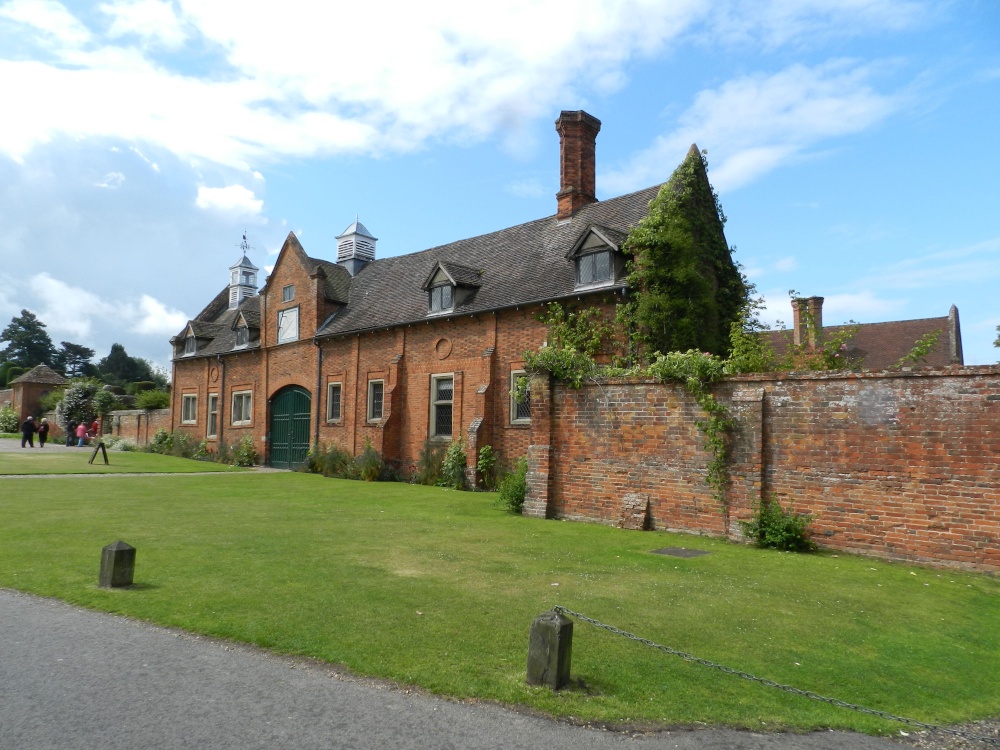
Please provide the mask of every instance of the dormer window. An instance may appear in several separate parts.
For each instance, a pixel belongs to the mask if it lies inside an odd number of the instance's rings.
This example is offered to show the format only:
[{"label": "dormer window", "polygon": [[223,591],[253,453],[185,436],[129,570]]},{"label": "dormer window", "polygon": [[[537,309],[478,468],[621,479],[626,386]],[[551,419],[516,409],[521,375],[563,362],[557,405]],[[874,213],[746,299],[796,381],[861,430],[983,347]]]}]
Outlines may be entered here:
[{"label": "dormer window", "polygon": [[187,356],[195,354],[197,349],[197,343],[196,339],[194,335],[189,335],[185,338],[184,347],[184,355]]},{"label": "dormer window", "polygon": [[578,256],[577,261],[577,286],[584,286],[597,285],[613,281],[613,264],[611,251],[608,249],[603,251],[593,252]]},{"label": "dormer window", "polygon": [[620,252],[620,247],[626,236],[620,231],[596,225],[589,225],[581,233],[566,257],[575,263],[575,285],[577,289],[606,286],[614,283],[623,270],[624,260]]},{"label": "dormer window", "polygon": [[249,343],[249,328],[245,325],[241,325],[235,329],[235,348],[245,348]]},{"label": "dormer window", "polygon": [[454,287],[448,284],[432,287],[429,291],[429,309],[431,313],[450,311],[454,306]]}]

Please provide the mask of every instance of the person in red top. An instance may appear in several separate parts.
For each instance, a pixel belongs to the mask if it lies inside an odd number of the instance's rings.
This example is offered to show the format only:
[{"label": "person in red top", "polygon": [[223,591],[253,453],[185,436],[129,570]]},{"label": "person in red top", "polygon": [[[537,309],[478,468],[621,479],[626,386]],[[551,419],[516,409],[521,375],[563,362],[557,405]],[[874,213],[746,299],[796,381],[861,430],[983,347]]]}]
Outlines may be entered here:
[{"label": "person in red top", "polygon": [[100,427],[99,422],[96,418],[92,424],[90,428],[90,436],[94,438],[99,437],[100,433]]},{"label": "person in red top", "polygon": [[86,441],[87,435],[87,427],[86,423],[82,422],[76,427],[76,434],[78,441],[78,447],[84,447]]}]

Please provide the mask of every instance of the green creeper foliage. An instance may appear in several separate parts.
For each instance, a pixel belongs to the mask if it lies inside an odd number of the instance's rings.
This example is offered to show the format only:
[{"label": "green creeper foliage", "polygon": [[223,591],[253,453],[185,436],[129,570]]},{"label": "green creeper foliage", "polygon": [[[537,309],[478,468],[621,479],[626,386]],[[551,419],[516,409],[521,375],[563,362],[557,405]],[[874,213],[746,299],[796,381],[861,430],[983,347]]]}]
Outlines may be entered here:
[{"label": "green creeper foliage", "polygon": [[627,312],[640,343],[647,353],[696,350],[722,355],[728,354],[730,329],[747,302],[748,286],[733,259],[723,231],[725,218],[708,178],[705,157],[694,147],[650,204],[648,216],[630,231],[622,249],[632,256],[629,287],[636,292]]}]

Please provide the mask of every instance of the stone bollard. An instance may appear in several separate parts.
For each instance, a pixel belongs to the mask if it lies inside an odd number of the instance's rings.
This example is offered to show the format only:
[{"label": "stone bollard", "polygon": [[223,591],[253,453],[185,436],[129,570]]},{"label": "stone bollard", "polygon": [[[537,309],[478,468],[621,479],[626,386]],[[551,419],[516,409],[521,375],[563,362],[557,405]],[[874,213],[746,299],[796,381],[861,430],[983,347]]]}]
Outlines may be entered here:
[{"label": "stone bollard", "polygon": [[119,540],[102,548],[102,553],[99,580],[99,587],[108,588],[129,586],[133,583],[136,549],[130,545]]},{"label": "stone bollard", "polygon": [[544,685],[556,691],[569,684],[572,643],[573,622],[554,609],[540,615],[532,622],[529,639],[529,650],[527,668],[527,684],[532,685]]}]

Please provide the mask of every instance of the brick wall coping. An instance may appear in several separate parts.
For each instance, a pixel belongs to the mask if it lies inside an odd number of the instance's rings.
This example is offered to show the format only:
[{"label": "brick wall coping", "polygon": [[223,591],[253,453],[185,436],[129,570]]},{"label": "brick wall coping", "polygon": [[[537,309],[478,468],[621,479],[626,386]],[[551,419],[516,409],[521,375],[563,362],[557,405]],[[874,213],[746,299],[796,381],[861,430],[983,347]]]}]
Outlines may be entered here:
[{"label": "brick wall coping", "polygon": [[144,415],[148,414],[152,416],[157,414],[168,415],[170,414],[170,408],[161,408],[159,409],[142,409],[120,410],[114,410],[108,413],[109,417],[134,416]]},{"label": "brick wall coping", "polygon": [[[876,380],[896,378],[965,377],[1000,376],[1000,364],[994,365],[962,366],[958,365],[930,368],[904,368],[897,370],[863,371],[814,371],[755,373],[726,376],[718,383],[806,381],[861,380]],[[583,384],[598,382],[602,384],[627,385],[659,384],[662,382],[654,378],[634,376],[618,376],[614,377],[598,377]],[[683,385],[669,381],[662,384]]]}]

